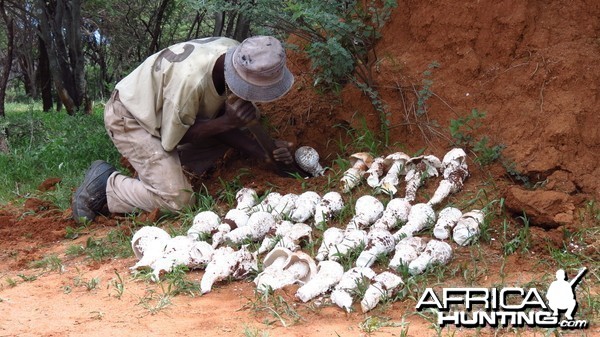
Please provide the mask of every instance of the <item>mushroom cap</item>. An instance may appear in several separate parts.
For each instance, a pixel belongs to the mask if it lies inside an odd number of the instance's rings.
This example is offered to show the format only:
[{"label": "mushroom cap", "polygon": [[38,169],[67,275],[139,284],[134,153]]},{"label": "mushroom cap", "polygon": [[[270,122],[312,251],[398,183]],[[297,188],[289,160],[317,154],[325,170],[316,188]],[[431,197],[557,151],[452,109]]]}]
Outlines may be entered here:
[{"label": "mushroom cap", "polygon": [[215,212],[211,211],[204,211],[197,214],[194,218],[192,226],[188,230],[187,235],[196,235],[209,234],[219,226],[221,222],[220,218]]},{"label": "mushroom cap", "polygon": [[166,231],[158,227],[152,226],[144,226],[137,231],[133,236],[131,242],[132,249],[137,259],[141,259],[145,252],[145,250],[152,246],[160,246],[164,247],[171,237]]},{"label": "mushroom cap", "polygon": [[389,155],[385,157],[385,161],[388,163],[386,164],[392,166],[392,163],[397,162],[405,163],[411,159],[408,155],[403,152],[397,152]]},{"label": "mushroom cap", "polygon": [[366,152],[358,152],[360,153],[355,153],[351,155],[350,156],[350,163],[353,167],[358,161],[362,161],[365,165],[366,166],[364,170],[368,169],[371,165],[373,161],[373,157],[370,153]]},{"label": "mushroom cap", "polygon": [[376,198],[370,195],[365,195],[357,199],[355,206],[355,214],[365,220],[370,224],[371,224],[381,217],[385,208],[381,202]]},{"label": "mushroom cap", "polygon": [[236,194],[236,198],[237,204],[236,208],[245,210],[255,206],[258,200],[258,196],[255,190],[251,188],[241,188]]},{"label": "mushroom cap", "polygon": [[[230,224],[232,230],[238,227],[242,227],[246,225],[248,221],[249,217],[249,215],[244,211],[243,210],[234,208],[235,209],[230,209],[226,214],[224,218],[224,222],[226,222]],[[231,222],[233,222],[235,226],[234,225],[233,227]]]},{"label": "mushroom cap", "polygon": [[453,149],[446,153],[443,158],[442,161],[442,166],[444,167],[448,165],[451,162],[455,161],[459,163],[459,164],[463,164],[466,160],[466,155],[465,151],[461,148],[453,148]]},{"label": "mushroom cap", "polygon": [[295,151],[295,158],[298,165],[305,171],[309,173],[313,176],[317,176],[323,174],[323,169],[319,163],[320,158],[318,152],[313,148],[309,146],[302,146]]}]

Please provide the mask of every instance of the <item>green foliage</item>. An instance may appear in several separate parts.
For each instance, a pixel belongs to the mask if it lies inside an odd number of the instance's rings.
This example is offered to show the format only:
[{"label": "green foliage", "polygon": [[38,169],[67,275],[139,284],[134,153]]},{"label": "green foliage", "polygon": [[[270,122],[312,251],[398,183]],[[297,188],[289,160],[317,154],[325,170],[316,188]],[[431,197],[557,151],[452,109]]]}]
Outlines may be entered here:
[{"label": "green foliage", "polygon": [[432,74],[432,70],[440,67],[440,65],[437,61],[433,61],[432,63],[428,65],[428,69],[423,72],[422,86],[420,90],[418,91],[417,96],[418,98],[417,103],[417,107],[416,112],[417,116],[423,116],[427,111],[427,102],[433,94],[431,90],[431,86],[433,85],[433,81],[431,78]]},{"label": "green foliage", "polygon": [[48,177],[58,177],[62,179],[55,190],[44,194],[61,209],[69,208],[72,192],[83,179],[84,172],[93,160],[102,159],[114,164],[118,163],[120,156],[108,136],[104,127],[102,109],[97,107],[92,115],[81,115],[71,116],[63,112],[45,113],[36,105],[8,105],[5,118],[0,118],[0,128],[7,128],[9,153],[0,153],[0,202],[5,202],[36,193],[37,187]]},{"label": "green foliage", "polygon": [[371,0],[363,2],[353,1],[327,1],[317,0],[295,1],[263,0],[239,0],[234,3],[224,0],[208,0],[195,3],[198,8],[214,12],[237,10],[252,18],[252,30],[257,34],[265,34],[283,37],[292,34],[307,42],[305,49],[311,60],[311,67],[317,72],[314,84],[336,89],[350,78],[354,70],[360,80],[368,85],[372,84],[371,68],[378,58],[370,56],[376,41],[380,36],[379,32],[391,14],[391,10],[397,6],[396,1],[386,0]]},{"label": "green foliage", "polygon": [[454,140],[455,145],[466,148],[470,148],[476,155],[475,161],[483,166],[488,165],[497,160],[501,157],[501,153],[505,146],[501,144],[490,145],[488,136],[483,136],[479,138],[473,137],[473,132],[474,132],[483,125],[483,120],[485,117],[485,112],[480,112],[476,109],[472,109],[471,114],[451,120],[449,128],[451,136]]}]

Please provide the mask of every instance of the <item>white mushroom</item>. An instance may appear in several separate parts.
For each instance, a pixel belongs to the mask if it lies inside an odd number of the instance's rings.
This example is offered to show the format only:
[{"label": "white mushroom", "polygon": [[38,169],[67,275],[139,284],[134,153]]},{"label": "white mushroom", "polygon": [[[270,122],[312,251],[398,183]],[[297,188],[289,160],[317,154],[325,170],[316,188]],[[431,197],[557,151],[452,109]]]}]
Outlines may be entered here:
[{"label": "white mushroom", "polygon": [[211,245],[204,241],[197,241],[192,244],[190,251],[190,263],[189,268],[205,268],[208,263],[212,260],[213,252],[214,254],[214,249]]},{"label": "white mushroom", "polygon": [[197,214],[194,218],[192,226],[187,230],[187,235],[197,240],[205,236],[211,235],[217,228],[221,223],[220,217],[216,213],[212,211],[204,211]]},{"label": "white mushroom", "polygon": [[241,188],[236,194],[236,199],[237,203],[236,208],[244,211],[248,211],[257,204],[259,198],[258,197],[257,193],[254,189],[250,188]]},{"label": "white mushroom", "polygon": [[408,217],[410,210],[412,206],[408,201],[403,198],[395,198],[389,201],[382,215],[371,227],[382,228],[389,230],[392,230],[400,224],[404,225],[408,221]]},{"label": "white mushroom", "polygon": [[146,267],[151,267],[163,254],[166,246],[171,237],[167,232],[160,228],[152,226],[144,226],[135,233],[131,241],[131,245],[135,255],[139,260],[135,265],[130,268],[130,270],[135,270]]},{"label": "white mushroom", "polygon": [[216,231],[212,235],[212,248],[216,248],[220,245],[226,241],[226,236],[231,230],[231,226],[228,222],[224,222],[217,227]]},{"label": "white mushroom", "polygon": [[337,284],[338,284],[344,273],[343,267],[339,263],[332,261],[321,261],[317,267],[317,273],[305,284],[298,289],[295,296],[303,302],[307,302],[315,297],[328,291]]},{"label": "white mushroom", "polygon": [[295,209],[297,200],[299,195],[293,193],[289,193],[282,196],[277,204],[272,210],[271,213],[276,219],[276,220],[289,218]]},{"label": "white mushroom", "polygon": [[392,296],[403,283],[402,278],[396,274],[386,271],[384,271],[373,278],[372,283],[367,289],[361,302],[361,309],[363,313],[367,312],[375,308],[380,301],[382,297],[388,297]]},{"label": "white mushroom", "polygon": [[388,169],[388,162],[382,157],[376,157],[373,161],[371,165],[366,172],[367,178],[366,180],[368,185],[374,188],[378,187],[380,183],[381,178]]},{"label": "white mushroom", "polygon": [[336,227],[331,227],[323,232],[322,238],[322,242],[317,252],[315,259],[319,261],[323,261],[329,256],[330,252],[335,245],[342,242],[344,235],[344,230]]},{"label": "white mushroom", "polygon": [[252,270],[257,268],[256,256],[250,252],[244,247],[237,251],[234,250],[230,247],[220,247],[214,251],[212,260],[208,264],[201,280],[201,292],[204,294],[210,292],[214,283],[225,279],[229,277],[240,279],[244,277]]},{"label": "white mushroom", "polygon": [[394,195],[397,191],[397,187],[399,183],[399,176],[406,174],[405,166],[407,161],[411,159],[409,156],[402,152],[399,152],[388,155],[386,158],[386,163],[390,166],[385,176],[381,179],[379,191],[390,195]]},{"label": "white mushroom", "polygon": [[427,244],[424,251],[414,260],[409,264],[409,272],[413,275],[419,274],[423,272],[428,266],[438,264],[442,265],[448,263],[452,256],[452,248],[448,243],[432,239]]},{"label": "white mushroom", "polygon": [[304,284],[310,280],[317,273],[317,267],[314,261],[308,254],[301,252],[293,252],[285,248],[278,247],[273,250],[265,257],[263,265],[264,269],[254,280],[258,291],[264,292],[270,289],[275,290],[296,283]]},{"label": "white mushroom", "polygon": [[174,267],[183,265],[190,267],[192,266],[192,261],[191,256],[192,248],[197,241],[189,236],[177,236],[172,238],[167,242],[162,255],[152,263],[151,267],[153,270],[153,280],[158,281],[163,273],[167,273],[172,271]]},{"label": "white mushroom", "polygon": [[367,235],[367,243],[365,249],[360,254],[356,261],[356,267],[370,267],[380,255],[386,255],[393,251],[396,244],[393,236],[387,229],[379,228],[371,228]]},{"label": "white mushroom", "polygon": [[344,231],[344,235],[342,241],[330,247],[329,252],[328,259],[333,261],[337,261],[341,258],[345,256],[350,252],[355,250],[362,246],[365,247],[367,243],[367,235],[366,231],[357,229],[348,229]]},{"label": "white mushroom", "polygon": [[359,185],[363,178],[365,173],[372,164],[373,158],[371,154],[364,152],[356,153],[350,156],[350,163],[351,167],[345,171],[343,177],[341,178],[342,188],[342,192],[346,193],[348,192],[358,185]]},{"label": "white mushroom", "polygon": [[234,229],[238,227],[242,227],[246,225],[249,218],[249,216],[246,212],[246,211],[238,209],[230,209],[226,214],[224,217],[223,222],[225,222],[229,224],[232,229]]},{"label": "white mushroom", "polygon": [[309,146],[302,146],[295,151],[295,158],[297,163],[300,168],[309,173],[314,177],[321,176],[323,175],[324,171],[323,167],[320,165],[319,160],[320,158],[318,152],[313,148]]},{"label": "white mushroom", "polygon": [[433,233],[434,237],[440,240],[445,240],[449,238],[453,227],[454,227],[462,215],[462,213],[459,209],[452,207],[446,207],[439,212],[436,224],[434,226]]},{"label": "white mushroom", "polygon": [[355,214],[348,224],[346,229],[361,229],[365,228],[369,226],[379,219],[382,215],[385,208],[383,204],[376,198],[372,196],[368,195],[364,195],[357,199],[355,206]]},{"label": "white mushroom", "polygon": [[414,201],[416,197],[416,193],[419,188],[427,178],[440,175],[438,171],[441,167],[441,163],[439,159],[431,154],[426,156],[420,156],[411,158],[406,164],[406,168],[407,172],[405,178],[406,184],[406,193],[405,198],[410,202]]},{"label": "white mushroom", "polygon": [[453,230],[453,239],[458,245],[464,246],[476,242],[479,236],[480,232],[480,227],[484,220],[484,213],[479,210],[475,210],[465,213],[461,216]]},{"label": "white mushroom", "polygon": [[303,223],[297,223],[295,224],[289,221],[280,221],[276,226],[276,229],[274,235],[269,235],[263,239],[263,241],[257,252],[261,254],[270,250],[276,247],[284,247],[292,251],[296,251],[300,249],[299,241],[303,238],[311,239],[312,227]]},{"label": "white mushroom", "polygon": [[352,310],[353,294],[360,285],[365,283],[370,284],[370,280],[374,278],[376,274],[371,268],[367,267],[360,268],[355,266],[344,273],[339,283],[335,287],[330,296],[331,301],[348,312]]},{"label": "white mushroom", "polygon": [[282,197],[282,195],[278,192],[269,192],[262,200],[262,201],[250,209],[250,213],[261,212],[272,212],[273,210],[277,205]]},{"label": "white mushroom", "polygon": [[274,217],[268,212],[259,211],[252,214],[248,220],[246,226],[235,228],[225,235],[225,239],[235,243],[240,243],[245,239],[249,239],[253,241],[257,241],[262,240],[267,233],[273,228],[274,228],[276,223]]},{"label": "white mushroom", "polygon": [[444,157],[441,166],[444,179],[440,181],[439,185],[434,194],[428,203],[432,205],[436,205],[440,203],[449,195],[457,192],[462,189],[464,181],[468,175],[468,170],[466,162],[466,156],[465,151],[459,148],[455,148],[448,152]]},{"label": "white mushroom", "polygon": [[321,198],[320,202],[316,205],[315,209],[314,220],[315,225],[319,225],[321,226],[338,214],[344,207],[344,202],[342,196],[338,192],[332,191],[327,193]]},{"label": "white mushroom", "polygon": [[307,191],[300,194],[296,200],[295,209],[291,215],[291,220],[297,222],[304,222],[314,216],[315,212],[316,205],[320,202],[321,198],[320,195],[315,192],[311,191]]},{"label": "white mushroom", "polygon": [[411,262],[417,258],[424,250],[426,246],[426,242],[420,237],[414,237],[410,236],[412,237],[407,237],[401,240],[396,244],[394,256],[392,258],[389,263],[389,268],[395,270],[402,265],[408,266]]},{"label": "white mushroom", "polygon": [[403,238],[413,236],[413,234],[435,224],[436,220],[436,216],[435,212],[430,205],[424,203],[420,203],[412,206],[410,210],[407,223],[397,231],[394,235],[397,242]]}]

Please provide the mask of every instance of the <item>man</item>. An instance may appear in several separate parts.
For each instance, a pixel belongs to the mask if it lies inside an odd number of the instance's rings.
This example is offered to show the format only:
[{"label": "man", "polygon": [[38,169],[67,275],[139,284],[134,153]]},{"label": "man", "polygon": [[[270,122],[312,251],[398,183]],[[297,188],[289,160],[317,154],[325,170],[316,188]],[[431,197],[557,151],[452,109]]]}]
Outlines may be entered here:
[{"label": "man", "polygon": [[[194,202],[191,184],[184,174],[184,167],[199,174],[207,170],[230,147],[239,148],[254,156],[265,158],[269,157],[254,139],[243,132],[243,127],[258,117],[253,102],[268,102],[276,100],[288,92],[295,79],[286,66],[285,51],[280,41],[270,36],[255,36],[241,42],[221,37],[213,37],[176,44],[149,57],[129,75],[119,82],[105,108],[104,119],[108,134],[119,151],[131,164],[138,174],[138,179],[121,174],[111,165],[103,161],[95,161],[87,171],[84,180],[75,193],[72,204],[73,216],[76,221],[92,221],[105,204],[111,213],[126,213],[138,210],[152,211],[156,208],[177,211]],[[275,161],[290,164],[293,159],[287,142],[277,141],[272,156]]]}]

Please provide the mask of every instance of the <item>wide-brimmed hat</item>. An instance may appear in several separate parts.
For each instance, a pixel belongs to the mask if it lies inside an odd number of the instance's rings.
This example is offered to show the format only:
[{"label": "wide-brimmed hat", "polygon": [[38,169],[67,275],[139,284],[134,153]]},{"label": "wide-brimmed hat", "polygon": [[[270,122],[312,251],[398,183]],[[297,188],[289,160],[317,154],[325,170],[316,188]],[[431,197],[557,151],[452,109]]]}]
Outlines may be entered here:
[{"label": "wide-brimmed hat", "polygon": [[242,99],[255,102],[269,102],[278,99],[290,90],[294,81],[294,77],[286,66],[286,57],[285,50],[279,40],[270,36],[256,36],[245,39],[239,46],[230,48],[226,53],[224,69],[226,82],[232,92]]}]

